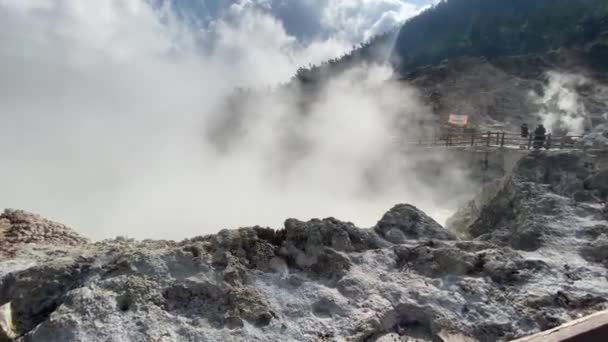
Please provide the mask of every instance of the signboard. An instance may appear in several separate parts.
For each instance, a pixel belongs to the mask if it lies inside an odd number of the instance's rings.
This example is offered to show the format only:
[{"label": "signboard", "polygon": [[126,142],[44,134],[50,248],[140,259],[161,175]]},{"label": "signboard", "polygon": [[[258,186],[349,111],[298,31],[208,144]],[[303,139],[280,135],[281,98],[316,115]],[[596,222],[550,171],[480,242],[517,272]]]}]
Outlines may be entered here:
[{"label": "signboard", "polygon": [[469,121],[469,119],[468,115],[460,115],[450,114],[449,117],[448,123],[455,126],[463,127],[467,125]]}]

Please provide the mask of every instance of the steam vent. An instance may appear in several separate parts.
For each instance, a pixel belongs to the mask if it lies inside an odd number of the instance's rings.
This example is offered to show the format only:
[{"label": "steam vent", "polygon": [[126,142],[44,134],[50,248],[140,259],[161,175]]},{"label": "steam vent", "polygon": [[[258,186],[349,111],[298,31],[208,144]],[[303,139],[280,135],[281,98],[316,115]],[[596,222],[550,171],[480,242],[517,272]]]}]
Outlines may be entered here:
[{"label": "steam vent", "polygon": [[608,223],[602,202],[608,188],[604,171],[591,164],[598,158],[581,152],[534,152],[523,157],[473,214],[467,205],[457,215],[468,215],[470,224],[457,232],[446,229],[412,205],[400,204],[387,211],[373,228],[363,229],[333,218],[304,222],[289,218],[281,230],[256,227],[235,229],[181,241],[138,241],[122,238],[92,243],[68,227],[20,210],[6,210],[0,217],[2,232],[0,275],[1,329],[4,341],[286,341],[504,341],[531,335],[607,308]]},{"label": "steam vent", "polygon": [[0,0],[0,342],[608,342],[608,0]]}]

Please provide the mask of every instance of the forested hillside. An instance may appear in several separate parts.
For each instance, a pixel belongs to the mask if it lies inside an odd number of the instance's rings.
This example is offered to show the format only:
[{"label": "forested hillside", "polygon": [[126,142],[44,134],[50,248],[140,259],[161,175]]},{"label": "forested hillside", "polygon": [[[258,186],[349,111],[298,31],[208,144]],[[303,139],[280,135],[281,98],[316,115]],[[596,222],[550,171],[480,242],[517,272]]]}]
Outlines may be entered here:
[{"label": "forested hillside", "polygon": [[401,30],[396,41],[394,55],[400,67],[406,70],[416,66],[437,63],[444,59],[463,55],[491,57],[538,53],[561,47],[569,47],[584,44],[597,38],[600,34],[608,29],[608,2],[604,0],[449,0],[441,3],[434,8],[406,23]]},{"label": "forested hillside", "polygon": [[[294,78],[305,83],[315,80],[319,80],[330,74],[348,69],[354,64],[362,62],[374,62],[384,58],[389,59],[396,69],[403,75],[419,66],[439,63],[444,60],[460,56],[476,56],[489,58],[545,52],[556,48],[582,46],[595,40],[608,30],[608,1],[602,0],[450,0],[441,2],[432,8],[406,22],[400,29],[378,37],[354,50],[346,56],[308,69],[302,68]],[[599,52],[598,60],[606,54],[605,49]]]},{"label": "forested hillside", "polygon": [[[448,115],[456,113],[469,116],[471,121],[481,127],[500,127],[516,131],[523,121],[533,126],[543,121],[550,131],[578,134],[605,122],[608,114],[608,0],[450,0],[441,2],[398,28],[361,45],[346,55],[309,68],[300,68],[289,84],[278,88],[275,92],[251,91],[234,93],[217,113],[231,113],[219,116],[217,125],[213,125],[208,137],[222,150],[247,126],[242,119],[251,115],[251,101],[274,96],[281,99],[291,99],[297,104],[294,111],[304,116],[322,100],[327,89],[327,81],[337,79],[360,64],[389,62],[397,72],[392,75],[403,86],[415,89],[418,98],[433,115],[424,115],[425,126],[436,126],[446,122]],[[389,97],[404,105],[403,93],[394,93]],[[415,106],[404,116],[425,111]],[[355,85],[362,79],[348,81]]]}]

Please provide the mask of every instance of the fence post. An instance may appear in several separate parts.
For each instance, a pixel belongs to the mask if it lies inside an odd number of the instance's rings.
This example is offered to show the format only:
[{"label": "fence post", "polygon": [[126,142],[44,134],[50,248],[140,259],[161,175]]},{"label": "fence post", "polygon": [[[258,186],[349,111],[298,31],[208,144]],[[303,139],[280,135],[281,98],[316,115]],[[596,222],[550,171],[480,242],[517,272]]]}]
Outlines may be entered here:
[{"label": "fence post", "polygon": [[448,133],[448,135],[446,137],[446,147],[449,147],[451,135]]},{"label": "fence post", "polygon": [[505,139],[505,132],[502,132],[501,142],[500,146],[503,147],[504,147]]},{"label": "fence post", "polygon": [[500,145],[500,140],[499,142],[500,138],[500,132],[496,132],[496,145]]},{"label": "fence post", "polygon": [[565,137],[562,137],[560,147],[560,149],[564,149],[567,136],[563,136]]},{"label": "fence post", "polygon": [[532,146],[533,136],[531,135],[529,135],[528,144],[528,148],[526,149],[530,150]]},{"label": "fence post", "polygon": [[547,137],[547,144],[546,148],[548,151],[551,147],[551,134],[548,134]]},{"label": "fence post", "polygon": [[475,133],[471,133],[471,146],[474,146],[475,140]]},{"label": "fence post", "polygon": [[489,130],[487,133],[487,145],[489,148],[490,144],[491,137],[491,133]]}]

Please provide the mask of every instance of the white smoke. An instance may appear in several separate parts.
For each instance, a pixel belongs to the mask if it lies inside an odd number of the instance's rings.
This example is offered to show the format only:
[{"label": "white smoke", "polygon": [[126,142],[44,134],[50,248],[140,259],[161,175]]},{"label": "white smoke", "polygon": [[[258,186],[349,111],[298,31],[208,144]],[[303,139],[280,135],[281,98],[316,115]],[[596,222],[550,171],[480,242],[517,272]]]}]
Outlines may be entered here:
[{"label": "white smoke", "polygon": [[392,29],[409,18],[415,16],[426,7],[420,6],[412,2],[397,0],[377,0],[373,1],[365,0],[343,0],[339,1],[328,1],[322,13],[322,23],[334,32],[338,32],[341,37],[348,41],[361,41],[368,40],[374,36],[388,31]]},{"label": "white smoke", "polygon": [[[432,212],[449,198],[434,198],[413,171],[417,162],[399,156],[391,139],[402,122],[427,113],[412,89],[385,81],[391,72],[381,67],[357,69],[330,83],[303,119],[299,109],[301,99],[298,91],[277,91],[265,98],[244,99],[249,114],[240,119],[236,135],[229,136],[230,151],[222,151],[206,135],[227,113],[217,112],[236,85],[269,85],[288,79],[304,59],[315,54],[314,45],[302,46],[288,34],[277,20],[255,8],[241,14],[241,21],[219,20],[207,32],[192,32],[167,6],[155,9],[142,0],[0,0],[0,112],[1,118],[0,144],[0,206],[31,210],[72,225],[93,239],[121,235],[176,238],[215,232],[221,229],[256,224],[278,227],[286,217],[306,218],[328,216],[351,219],[362,226],[372,225],[386,209],[398,202],[410,202]],[[460,175],[446,174],[444,186],[456,180],[462,185]],[[302,143],[303,150],[291,146]]]},{"label": "white smoke", "polygon": [[541,109],[537,114],[546,128],[551,132],[562,132],[567,135],[582,135],[585,131],[585,125],[589,117],[584,101],[580,98],[577,88],[588,85],[592,82],[582,75],[556,72],[549,72],[547,76],[549,84],[545,87],[543,96],[535,96],[537,104],[541,105]]}]

